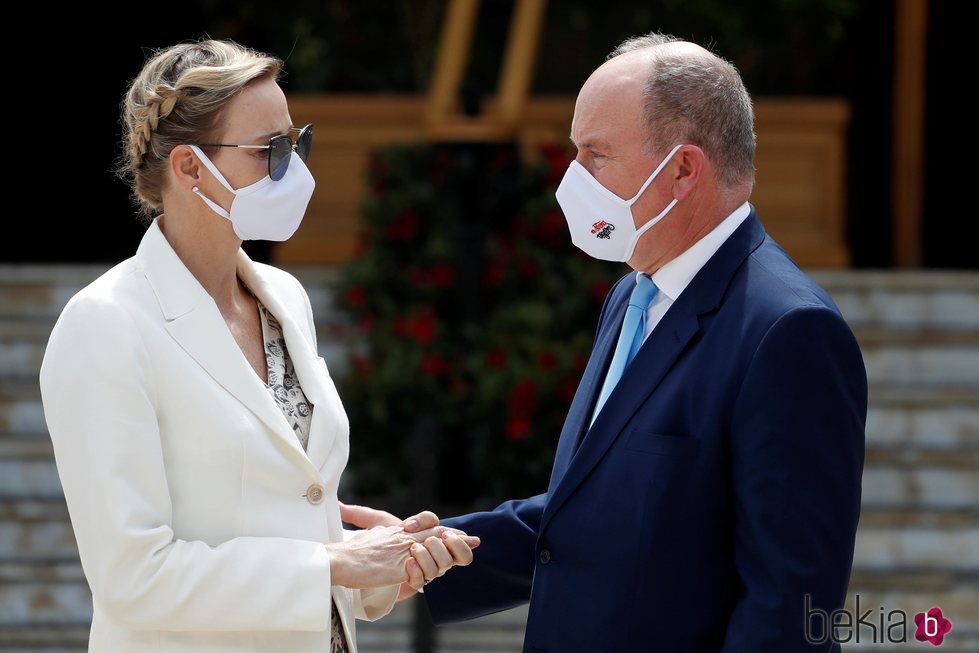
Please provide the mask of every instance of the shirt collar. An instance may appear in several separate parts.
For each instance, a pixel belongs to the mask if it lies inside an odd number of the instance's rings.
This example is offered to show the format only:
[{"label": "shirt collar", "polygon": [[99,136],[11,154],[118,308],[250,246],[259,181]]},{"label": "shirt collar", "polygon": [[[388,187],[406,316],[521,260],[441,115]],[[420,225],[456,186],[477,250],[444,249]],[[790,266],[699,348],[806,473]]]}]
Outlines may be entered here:
[{"label": "shirt collar", "polygon": [[[674,302],[698,273],[727,239],[750,214],[750,204],[746,201],[736,209],[712,230],[681,254],[664,265],[651,276],[652,280],[662,293]],[[642,272],[637,272],[637,283],[638,276]]]}]

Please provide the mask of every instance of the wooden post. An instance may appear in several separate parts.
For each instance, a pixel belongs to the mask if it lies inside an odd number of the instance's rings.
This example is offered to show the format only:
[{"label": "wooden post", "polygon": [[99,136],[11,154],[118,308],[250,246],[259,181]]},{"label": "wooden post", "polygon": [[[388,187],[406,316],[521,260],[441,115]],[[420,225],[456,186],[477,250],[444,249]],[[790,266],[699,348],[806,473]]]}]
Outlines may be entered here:
[{"label": "wooden post", "polygon": [[925,156],[924,144],[925,84],[928,6],[928,0],[897,0],[895,22],[893,106],[892,204],[893,208],[893,259],[896,266],[904,268],[919,267],[923,264],[922,243],[922,222]]},{"label": "wooden post", "polygon": [[445,21],[442,29],[436,65],[429,94],[426,120],[430,124],[437,124],[448,118],[455,110],[457,95],[469,58],[472,40],[480,3],[479,0],[451,0],[446,12]]},{"label": "wooden post", "polygon": [[447,9],[433,81],[429,94],[426,116],[426,134],[433,141],[478,142],[509,141],[515,137],[526,103],[531,83],[546,4],[546,0],[516,0],[509,29],[503,65],[498,80],[497,99],[484,114],[473,117],[464,116],[455,111],[457,97],[469,57],[473,33],[478,17],[479,0],[451,0]]},{"label": "wooden post", "polygon": [[499,101],[499,119],[502,124],[515,129],[523,113],[530,87],[534,70],[546,0],[517,0],[512,16],[506,51],[498,87]]}]

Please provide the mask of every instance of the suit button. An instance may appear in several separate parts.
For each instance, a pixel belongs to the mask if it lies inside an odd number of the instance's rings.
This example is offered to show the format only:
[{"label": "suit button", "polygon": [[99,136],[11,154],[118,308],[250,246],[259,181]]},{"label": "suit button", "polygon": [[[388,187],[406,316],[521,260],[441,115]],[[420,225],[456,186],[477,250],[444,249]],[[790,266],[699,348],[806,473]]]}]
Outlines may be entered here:
[{"label": "suit button", "polygon": [[309,486],[305,495],[307,499],[311,504],[316,505],[320,504],[323,500],[324,496],[324,488],[318,484],[314,484]]},{"label": "suit button", "polygon": [[551,561],[551,552],[547,549],[542,549],[539,555],[540,562],[544,565],[548,565]]}]

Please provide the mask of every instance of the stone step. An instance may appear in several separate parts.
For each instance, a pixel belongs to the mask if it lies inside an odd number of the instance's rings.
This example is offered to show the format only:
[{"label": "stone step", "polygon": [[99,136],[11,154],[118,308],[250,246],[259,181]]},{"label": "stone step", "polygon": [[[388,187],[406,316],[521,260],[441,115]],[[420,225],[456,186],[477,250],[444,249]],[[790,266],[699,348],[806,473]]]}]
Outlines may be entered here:
[{"label": "stone step", "polygon": [[[821,270],[808,270],[808,274],[830,294],[848,320],[855,326],[884,324],[898,328],[955,328],[979,325],[979,274],[967,271]],[[86,265],[0,265],[0,315],[57,315],[71,296],[110,268],[112,264]],[[297,277],[306,289],[316,314],[328,311],[332,305],[332,288],[338,279],[339,269],[319,266],[281,266]]]},{"label": "stone step", "polygon": [[0,650],[9,653],[84,653],[87,649],[88,644],[89,624],[74,625],[54,624],[43,624],[26,626],[6,626],[0,623]]},{"label": "stone step", "polygon": [[[979,575],[979,523],[966,528],[936,530],[901,526],[869,528],[862,523],[857,536],[854,558],[854,569],[863,572],[879,571],[899,576],[903,569],[928,570],[935,572]],[[66,521],[0,524],[5,532],[0,533],[0,583],[37,581],[58,582],[83,580],[71,524]]]},{"label": "stone step", "polygon": [[0,460],[0,499],[14,499],[18,500],[29,499],[60,499],[64,497],[54,460]]},{"label": "stone step", "polygon": [[[974,506],[979,495],[979,471],[976,467],[895,465],[887,463],[877,467],[871,457],[863,470],[863,505],[871,507],[900,507],[909,506],[953,509]],[[63,495],[54,461],[41,459],[0,460],[0,498],[26,499],[59,498]]]},{"label": "stone step", "polygon": [[863,527],[858,528],[854,557],[854,567],[863,571],[876,570],[897,575],[902,568],[939,569],[946,572],[959,571],[971,573],[974,577],[979,576],[979,523],[970,528],[937,530],[900,527],[877,528]]},{"label": "stone step", "polygon": [[[967,342],[900,342],[896,344],[886,343],[861,347],[870,385],[896,385],[979,388],[979,339]],[[46,334],[43,339],[0,340],[0,379],[11,381],[37,381],[47,341]],[[321,333],[318,337],[319,352],[326,360],[331,369],[338,373],[346,369],[346,359],[351,347],[350,340],[337,340]]]},{"label": "stone step", "polygon": [[[866,433],[868,447],[909,447],[954,449],[979,447],[979,388],[919,388],[873,386],[870,391]],[[0,383],[0,442],[8,439],[48,441],[39,388],[35,380],[8,381]]]},{"label": "stone step", "polygon": [[884,326],[895,329],[920,330],[975,329],[979,323],[979,275],[974,272],[901,271],[821,271],[810,271],[810,276],[830,294],[849,323],[855,328],[867,326]]},{"label": "stone step", "polygon": [[[55,521],[32,521],[20,522],[0,521],[3,531],[0,535],[0,563],[17,561],[21,563],[75,560],[77,563],[78,551],[71,525],[66,514],[63,519]],[[0,569],[0,582],[4,581],[3,574],[4,570]]]},{"label": "stone step", "polygon": [[0,438],[7,437],[19,437],[23,439],[35,439],[40,435],[47,440],[47,428],[44,420],[40,389],[37,379],[6,380],[0,383]]}]

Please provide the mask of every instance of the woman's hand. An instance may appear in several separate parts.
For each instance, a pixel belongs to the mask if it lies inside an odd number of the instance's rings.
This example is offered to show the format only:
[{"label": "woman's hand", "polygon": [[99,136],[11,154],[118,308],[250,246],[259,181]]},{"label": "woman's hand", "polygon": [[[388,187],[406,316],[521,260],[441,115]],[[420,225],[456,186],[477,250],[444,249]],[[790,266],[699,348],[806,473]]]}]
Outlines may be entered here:
[{"label": "woman's hand", "polygon": [[424,512],[402,523],[388,513],[357,507],[341,505],[344,521],[367,528],[346,541],[326,545],[331,555],[331,571],[334,584],[354,588],[371,588],[403,584],[400,598],[413,594],[428,580],[439,577],[454,565],[468,565],[473,560],[472,549],[479,545],[479,539],[457,530],[439,526],[437,517],[432,512]]}]

